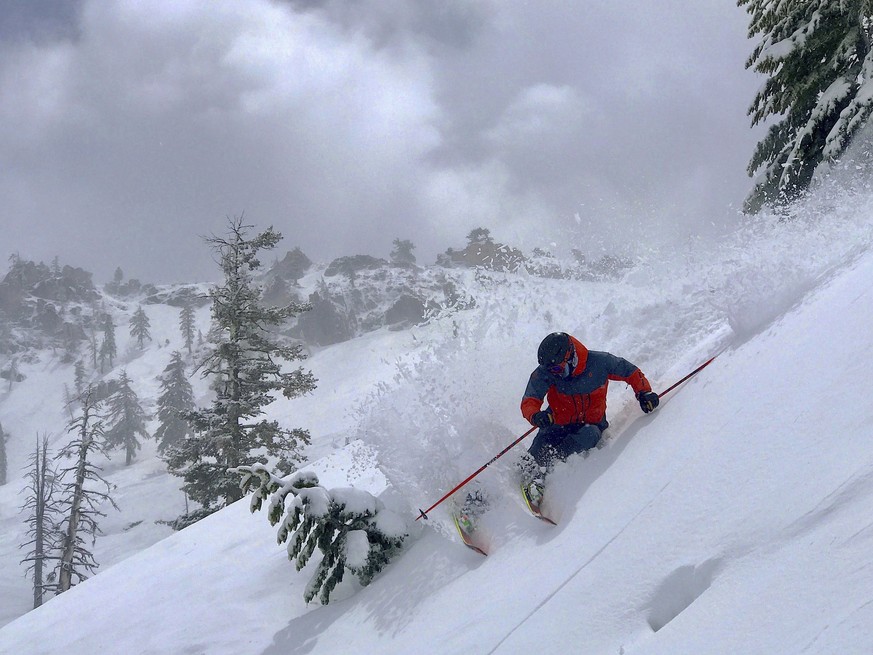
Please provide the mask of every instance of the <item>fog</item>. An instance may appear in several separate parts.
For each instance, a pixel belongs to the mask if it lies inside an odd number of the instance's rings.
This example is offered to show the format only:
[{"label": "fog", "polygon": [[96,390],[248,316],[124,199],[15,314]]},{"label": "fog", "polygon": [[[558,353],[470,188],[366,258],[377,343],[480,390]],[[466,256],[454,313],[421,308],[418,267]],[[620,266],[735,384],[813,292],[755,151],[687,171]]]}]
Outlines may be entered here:
[{"label": "fog", "polygon": [[629,253],[651,244],[722,235],[737,222],[737,210],[751,185],[744,169],[760,133],[750,129],[746,110],[761,79],[743,67],[752,44],[746,39],[746,13],[729,2],[666,0],[641,7],[630,0],[555,3],[370,0],[323,2],[218,1],[209,3],[182,0],[39,2],[3,3],[0,24],[0,253],[85,266],[104,282],[119,265],[127,275],[153,282],[212,279],[218,274],[202,236],[223,231],[228,217],[244,214],[248,223],[274,226],[286,236],[281,249],[299,246],[315,261],[358,252],[387,257],[394,237],[413,240],[420,263],[429,263],[446,248],[463,246],[468,231],[482,225],[497,239],[528,251],[536,247]]}]

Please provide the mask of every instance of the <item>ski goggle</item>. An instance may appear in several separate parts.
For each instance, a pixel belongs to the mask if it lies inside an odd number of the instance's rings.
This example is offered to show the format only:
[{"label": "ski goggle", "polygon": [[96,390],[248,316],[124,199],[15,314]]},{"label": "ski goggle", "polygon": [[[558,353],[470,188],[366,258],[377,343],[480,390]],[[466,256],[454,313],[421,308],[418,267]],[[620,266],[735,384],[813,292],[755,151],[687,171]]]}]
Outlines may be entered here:
[{"label": "ski goggle", "polygon": [[565,377],[569,374],[569,363],[574,357],[575,353],[573,348],[570,348],[566,354],[563,360],[547,367],[547,370],[554,375]]}]

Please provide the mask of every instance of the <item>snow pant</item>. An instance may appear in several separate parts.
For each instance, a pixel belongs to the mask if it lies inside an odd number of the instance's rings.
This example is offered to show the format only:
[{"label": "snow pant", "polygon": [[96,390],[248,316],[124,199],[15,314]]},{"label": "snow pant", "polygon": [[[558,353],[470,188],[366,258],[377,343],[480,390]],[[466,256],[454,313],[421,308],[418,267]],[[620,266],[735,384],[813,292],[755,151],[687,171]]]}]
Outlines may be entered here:
[{"label": "snow pant", "polygon": [[540,429],[534,439],[528,451],[540,467],[549,469],[553,466],[555,459],[563,461],[572,454],[581,453],[595,447],[600,440],[602,433],[608,426],[608,422],[604,419],[600,424],[583,424],[553,425]]}]

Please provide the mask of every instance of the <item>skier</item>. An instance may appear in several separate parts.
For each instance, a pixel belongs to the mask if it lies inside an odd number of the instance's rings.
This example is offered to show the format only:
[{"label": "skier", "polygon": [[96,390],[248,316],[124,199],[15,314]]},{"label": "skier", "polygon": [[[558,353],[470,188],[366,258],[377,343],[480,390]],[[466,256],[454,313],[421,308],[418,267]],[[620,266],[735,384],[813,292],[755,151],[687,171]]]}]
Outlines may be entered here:
[{"label": "skier", "polygon": [[[659,405],[659,398],[640,369],[626,360],[606,352],[590,351],[580,341],[563,332],[554,332],[545,337],[538,348],[538,365],[531,375],[521,403],[521,413],[531,424],[539,429],[521,467],[527,482],[527,492],[533,502],[538,503],[543,495],[543,477],[552,467],[556,459],[563,461],[572,454],[585,452],[597,445],[608,424],[606,417],[607,386],[610,380],[623,381],[632,387],[643,412],[649,413]],[[548,409],[542,409],[544,399],[548,399]]]}]

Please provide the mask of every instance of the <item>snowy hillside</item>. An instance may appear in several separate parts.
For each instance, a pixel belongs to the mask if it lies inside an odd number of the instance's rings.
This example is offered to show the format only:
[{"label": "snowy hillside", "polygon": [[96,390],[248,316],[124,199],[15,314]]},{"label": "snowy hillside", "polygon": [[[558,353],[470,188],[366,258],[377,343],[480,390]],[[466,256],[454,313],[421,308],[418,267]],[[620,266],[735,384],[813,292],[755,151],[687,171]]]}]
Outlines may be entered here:
[{"label": "snowy hillside", "polygon": [[[500,273],[469,275],[464,287],[476,306],[400,332],[383,329],[318,351],[307,363],[320,382],[312,396],[272,404],[270,418],[312,430],[311,466],[327,486],[356,486],[373,492],[410,519],[411,538],[404,553],[365,589],[346,580],[326,608],[301,600],[313,565],[297,574],[262,513],[251,515],[243,501],[175,535],[154,520],[178,516],[185,502],[148,441],[135,464],[125,468],[117,458],[105,463],[121,512],[109,512],[94,551],[101,566],[96,576],[28,614],[30,595],[17,548],[24,529],[19,509],[22,468],[37,431],[50,431],[55,449],[64,438],[63,385],[72,380],[72,367],[45,355],[21,368],[27,378],[0,397],[0,419],[10,434],[10,483],[0,488],[0,621],[0,652],[49,653],[460,653],[601,652],[614,653],[865,653],[873,641],[873,532],[868,510],[873,492],[873,411],[864,375],[873,349],[873,241],[867,193],[840,203],[824,195],[791,222],[749,225],[727,242],[653,251],[619,281],[567,281]],[[493,503],[484,521],[491,555],[484,559],[460,545],[442,508],[424,525],[412,522],[417,507],[425,507],[527,429],[517,407],[541,336],[554,329],[567,329],[593,348],[613,351],[640,365],[659,391],[715,353],[722,353],[712,366],[666,399],[655,415],[643,417],[625,388],[610,387],[610,437],[603,448],[571,461],[550,478],[547,506],[560,525],[548,527],[525,514],[515,491],[511,453],[480,476],[480,486]],[[147,306],[156,343],[142,353],[120,338],[118,370],[125,367],[141,398],[155,398],[157,379],[172,349],[180,347],[175,307]],[[201,403],[209,396],[200,380],[195,389]],[[136,307],[118,307],[118,321]],[[197,323],[204,330],[208,315],[203,308]]]}]

